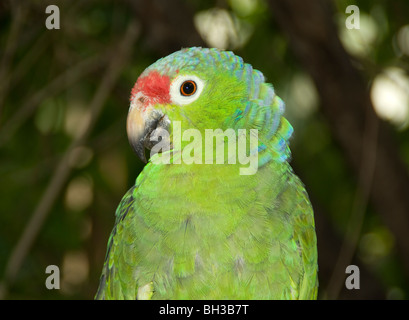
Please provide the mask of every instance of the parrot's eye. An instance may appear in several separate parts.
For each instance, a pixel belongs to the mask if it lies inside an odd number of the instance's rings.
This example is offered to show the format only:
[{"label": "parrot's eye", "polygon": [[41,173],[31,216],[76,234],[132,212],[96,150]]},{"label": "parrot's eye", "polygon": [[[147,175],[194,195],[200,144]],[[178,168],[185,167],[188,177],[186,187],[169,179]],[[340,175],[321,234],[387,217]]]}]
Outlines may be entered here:
[{"label": "parrot's eye", "polygon": [[197,86],[195,82],[191,80],[186,80],[188,81],[184,81],[180,88],[180,91],[183,96],[189,96],[193,95],[196,91],[197,90]]},{"label": "parrot's eye", "polygon": [[173,103],[181,105],[186,105],[191,103],[197,99],[200,95],[206,83],[198,77],[194,75],[188,75],[178,75],[172,82],[170,88],[170,95]]}]

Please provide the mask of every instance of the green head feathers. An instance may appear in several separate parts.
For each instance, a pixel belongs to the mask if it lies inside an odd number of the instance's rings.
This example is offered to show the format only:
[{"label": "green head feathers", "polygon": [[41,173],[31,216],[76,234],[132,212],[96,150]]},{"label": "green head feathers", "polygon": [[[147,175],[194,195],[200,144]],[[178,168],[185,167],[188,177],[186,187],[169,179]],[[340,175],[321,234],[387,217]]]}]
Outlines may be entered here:
[{"label": "green head feathers", "polygon": [[[143,147],[152,148],[151,144],[145,141],[154,127],[158,126],[158,122],[168,130],[172,132],[172,121],[179,121],[184,129],[194,128],[203,132],[206,129],[257,129],[259,141],[258,148],[261,164],[272,159],[284,162],[290,155],[288,140],[292,133],[292,127],[283,116],[285,106],[283,102],[275,93],[272,85],[265,82],[263,74],[246,63],[232,52],[215,49],[193,47],[181,50],[159,60],[147,68],[140,76],[132,90],[130,112],[128,118],[128,137],[139,155]],[[268,155],[263,158],[263,150],[269,150]],[[139,143],[139,152],[135,146]]]}]

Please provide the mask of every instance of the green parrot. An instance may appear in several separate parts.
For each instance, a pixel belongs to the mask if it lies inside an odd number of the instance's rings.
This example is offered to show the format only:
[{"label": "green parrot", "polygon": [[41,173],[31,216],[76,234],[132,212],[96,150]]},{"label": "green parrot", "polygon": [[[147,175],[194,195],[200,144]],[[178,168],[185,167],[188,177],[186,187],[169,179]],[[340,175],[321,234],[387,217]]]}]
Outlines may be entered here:
[{"label": "green parrot", "polygon": [[303,184],[289,165],[290,152],[289,143],[293,128],[283,116],[285,105],[261,73],[232,52],[215,49],[193,47],[180,50],[152,64],[141,74],[132,90],[127,121],[127,130],[129,141],[137,155],[146,162],[145,150],[150,150],[149,161],[117,208],[115,224],[108,241],[107,252],[95,299],[316,299],[318,286],[317,273],[317,246],[313,210]]}]

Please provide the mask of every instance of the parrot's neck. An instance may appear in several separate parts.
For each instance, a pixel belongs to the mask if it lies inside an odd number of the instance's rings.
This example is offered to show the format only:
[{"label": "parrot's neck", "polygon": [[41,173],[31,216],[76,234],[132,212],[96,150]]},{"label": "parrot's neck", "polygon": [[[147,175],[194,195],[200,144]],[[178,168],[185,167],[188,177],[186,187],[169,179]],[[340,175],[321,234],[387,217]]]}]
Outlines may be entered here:
[{"label": "parrot's neck", "polygon": [[[254,175],[262,167],[271,162],[277,162],[281,163],[286,162],[290,155],[290,150],[288,146],[288,140],[292,132],[292,128],[284,117],[281,117],[275,127],[274,131],[258,130],[257,128],[245,129],[232,125],[232,128],[224,129],[210,129],[200,130],[193,128],[186,129],[182,127],[181,123],[176,121],[172,123],[172,132],[171,137],[164,139],[152,148],[150,162],[155,165],[187,165],[186,170],[190,172],[189,166],[196,165],[228,165],[227,168],[233,164],[233,169],[238,169],[240,175]],[[194,166],[195,170],[202,171]]]},{"label": "parrot's neck", "polygon": [[[291,169],[287,162],[278,162],[274,160],[270,160],[257,169],[253,175],[240,174],[243,167],[240,163],[232,164],[155,164],[149,161],[135,183],[143,194],[143,199],[160,199],[160,201],[144,201],[141,205],[155,206],[160,205],[178,208],[174,215],[188,216],[192,210],[200,213],[203,209],[209,214],[214,211],[215,203],[222,206],[233,198],[251,204],[256,198],[256,193],[266,186],[275,186]],[[192,209],[192,204],[201,205]]]}]

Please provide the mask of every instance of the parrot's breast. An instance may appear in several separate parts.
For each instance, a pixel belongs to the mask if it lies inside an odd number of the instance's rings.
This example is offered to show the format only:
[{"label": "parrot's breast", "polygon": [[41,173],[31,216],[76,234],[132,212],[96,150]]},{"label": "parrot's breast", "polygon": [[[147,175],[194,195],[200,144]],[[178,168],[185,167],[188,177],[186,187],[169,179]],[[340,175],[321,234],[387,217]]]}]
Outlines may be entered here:
[{"label": "parrot's breast", "polygon": [[[143,287],[152,282],[154,288],[153,299],[278,299],[298,296],[297,284],[302,280],[303,264],[299,241],[294,238],[294,223],[291,216],[298,205],[308,206],[302,192],[299,196],[296,189],[290,188],[286,184],[289,178],[287,169],[281,165],[275,168],[271,165],[261,168],[257,174],[252,176],[240,176],[234,166],[222,165],[201,165],[184,167],[175,165],[157,167],[148,164],[137,183],[134,193],[133,211],[126,218],[130,224],[124,237],[138,238],[132,242],[134,272],[138,287]],[[294,192],[294,196],[299,197],[293,204],[283,204],[283,195],[288,192]]]}]

